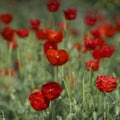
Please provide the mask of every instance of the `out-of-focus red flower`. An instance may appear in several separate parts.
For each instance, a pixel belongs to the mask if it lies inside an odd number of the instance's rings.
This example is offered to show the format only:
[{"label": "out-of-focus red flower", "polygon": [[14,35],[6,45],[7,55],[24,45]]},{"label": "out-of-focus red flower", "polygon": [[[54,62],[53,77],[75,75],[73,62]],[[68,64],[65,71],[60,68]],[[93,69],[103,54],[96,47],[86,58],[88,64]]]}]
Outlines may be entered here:
[{"label": "out-of-focus red flower", "polygon": [[56,99],[57,98],[61,95],[62,91],[62,89],[59,83],[55,82],[49,82],[47,83],[42,86],[42,90],[41,90],[44,96],[48,98],[50,100]]},{"label": "out-of-focus red flower", "polygon": [[10,76],[14,76],[15,75],[15,71],[11,69],[5,68],[4,71],[5,75]]},{"label": "out-of-focus red flower", "polygon": [[40,25],[41,21],[37,19],[33,19],[35,20],[30,20],[30,24],[32,29],[38,29]]},{"label": "out-of-focus red flower", "polygon": [[95,24],[97,20],[97,18],[96,17],[88,16],[89,15],[85,16],[85,23],[90,26],[96,25]]},{"label": "out-of-focus red flower", "polygon": [[94,59],[100,60],[102,58],[100,49],[95,49],[92,51],[92,55]]},{"label": "out-of-focus red flower", "polygon": [[26,29],[19,29],[15,31],[16,33],[19,37],[24,38],[28,36],[29,34],[29,29],[25,28]]},{"label": "out-of-focus red flower", "polygon": [[64,16],[66,20],[74,20],[76,18],[77,14],[77,10],[74,8],[70,8],[66,10],[64,10]]},{"label": "out-of-focus red flower", "polygon": [[99,68],[99,61],[97,60],[92,60],[85,62],[86,67],[88,70],[92,69],[93,71],[97,71]]},{"label": "out-of-focus red flower", "polygon": [[91,29],[90,33],[95,37],[97,37],[97,38],[101,36],[99,29],[95,28],[97,29]]},{"label": "out-of-focus red flower", "polygon": [[96,39],[91,37],[90,39],[85,33],[84,40],[84,45],[87,51],[88,50],[92,50],[96,48],[97,44],[97,43]]},{"label": "out-of-focus red flower", "polygon": [[115,49],[116,48],[112,45],[110,46],[106,44],[104,45],[103,46],[99,48],[94,50],[92,53],[92,54],[95,59],[99,59],[109,57],[114,53]]},{"label": "out-of-focus red flower", "polygon": [[8,24],[12,21],[13,17],[12,14],[8,13],[5,13],[0,15],[1,20],[4,24]]},{"label": "out-of-focus red flower", "polygon": [[60,49],[62,50],[58,50],[50,49],[48,51],[47,49],[46,56],[47,58],[50,63],[55,66],[60,66],[66,63],[67,61],[68,63],[69,57],[69,53],[68,55],[67,51]]},{"label": "out-of-focus red flower", "polygon": [[105,57],[109,57],[114,53],[115,49],[115,47],[113,45],[109,46],[107,45],[102,46],[100,49],[102,58],[103,57],[104,58]]},{"label": "out-of-focus red flower", "polygon": [[81,51],[82,50],[82,46],[79,42],[75,42],[74,44],[73,42],[72,48],[76,48],[78,50],[76,51]]},{"label": "out-of-focus red flower", "polygon": [[50,12],[54,12],[58,10],[60,6],[60,2],[57,0],[48,0],[47,3],[47,7]]},{"label": "out-of-focus red flower", "polygon": [[2,31],[1,34],[4,39],[8,41],[12,41],[14,38],[14,30],[13,29],[9,27],[5,27]]},{"label": "out-of-focus red flower", "polygon": [[35,92],[30,94],[29,99],[31,105],[34,109],[38,111],[45,110],[49,107],[49,103],[50,101],[46,98],[48,97],[45,97],[41,91],[37,91]]},{"label": "out-of-focus red flower", "polygon": [[57,44],[58,43],[49,42],[51,41],[46,41],[44,45],[44,52],[46,55],[47,51],[47,50],[52,49],[58,50],[56,49],[58,49]]},{"label": "out-of-focus red flower", "polygon": [[59,31],[47,30],[47,40],[51,42],[58,43],[62,41],[64,36],[63,37],[63,32],[61,31]]},{"label": "out-of-focus red flower", "polygon": [[110,37],[114,36],[114,35],[116,32],[116,27],[112,25],[112,24],[108,22],[104,22],[103,24],[99,26],[99,30],[101,35],[108,37]]},{"label": "out-of-focus red flower", "polygon": [[37,29],[36,32],[36,36],[39,40],[43,40],[47,39],[47,29]]},{"label": "out-of-focus red flower", "polygon": [[99,90],[103,92],[111,92],[116,88],[118,83],[117,82],[118,78],[106,75],[102,75],[104,76],[97,76],[96,85],[96,86],[98,89]]},{"label": "out-of-focus red flower", "polygon": [[8,47],[14,49],[16,49],[18,47],[18,43],[14,40],[10,41],[8,41]]}]

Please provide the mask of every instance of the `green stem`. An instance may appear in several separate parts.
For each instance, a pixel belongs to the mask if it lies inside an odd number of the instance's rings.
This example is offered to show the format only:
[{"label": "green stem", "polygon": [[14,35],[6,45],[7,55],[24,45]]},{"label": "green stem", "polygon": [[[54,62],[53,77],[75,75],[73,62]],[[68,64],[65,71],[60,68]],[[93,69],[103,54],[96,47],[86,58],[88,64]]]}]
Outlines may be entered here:
[{"label": "green stem", "polygon": [[12,47],[10,45],[9,49],[9,53],[8,60],[8,66],[11,67],[11,59],[12,51]]},{"label": "green stem", "polygon": [[106,106],[106,97],[105,92],[103,98],[104,110],[104,120],[107,120],[107,114],[106,109],[107,111]]}]

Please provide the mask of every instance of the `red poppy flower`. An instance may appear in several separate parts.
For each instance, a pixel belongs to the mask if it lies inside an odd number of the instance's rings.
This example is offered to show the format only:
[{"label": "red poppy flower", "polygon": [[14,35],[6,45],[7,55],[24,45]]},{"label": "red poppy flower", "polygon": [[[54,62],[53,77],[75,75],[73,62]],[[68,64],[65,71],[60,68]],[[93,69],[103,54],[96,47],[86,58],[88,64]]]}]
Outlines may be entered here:
[{"label": "red poppy flower", "polygon": [[38,29],[40,25],[41,21],[37,19],[33,20],[30,20],[30,24],[32,29]]},{"label": "red poppy flower", "polygon": [[109,57],[114,53],[115,49],[115,47],[113,45],[109,46],[106,44],[101,47],[96,49],[92,52],[92,54],[95,59],[99,59]]},{"label": "red poppy flower", "polygon": [[102,76],[97,76],[96,85],[96,86],[98,89],[99,90],[103,92],[111,92],[116,88],[118,83],[117,82],[118,79],[115,77],[110,76],[106,75]]},{"label": "red poppy flower", "polygon": [[97,29],[92,29],[90,32],[93,36],[98,38],[99,37],[101,36],[99,29],[95,28]]},{"label": "red poppy flower", "polygon": [[51,64],[56,66],[60,66],[66,63],[69,59],[69,53],[68,55],[67,51],[63,50],[59,50],[49,49],[48,51],[47,49],[46,56],[48,60]]},{"label": "red poppy flower", "polygon": [[57,44],[52,42],[46,41],[44,45],[44,52],[46,55],[47,51],[47,50],[52,49],[58,50],[56,49],[58,49]]},{"label": "red poppy flower", "polygon": [[6,14],[1,14],[0,17],[1,17],[1,21],[5,24],[9,24],[12,20],[13,18],[12,14],[8,13],[4,13]]},{"label": "red poppy flower", "polygon": [[88,61],[85,63],[86,67],[88,70],[91,69],[94,71],[97,71],[99,68],[99,61],[97,60],[91,60],[89,61]]},{"label": "red poppy flower", "polygon": [[43,40],[47,39],[47,29],[37,29],[36,32],[36,36],[39,40]]},{"label": "red poppy flower", "polygon": [[63,32],[61,31],[59,31],[47,30],[47,40],[51,42],[58,43],[62,41],[63,39]]},{"label": "red poppy flower", "polygon": [[113,45],[109,46],[107,45],[102,46],[100,49],[101,55],[104,59],[104,57],[109,57],[114,53],[115,49],[115,47]]},{"label": "red poppy flower", "polygon": [[55,82],[49,82],[47,83],[42,86],[42,90],[41,90],[44,96],[48,98],[50,100],[56,99],[57,98],[61,95],[62,91],[62,89],[59,83]]},{"label": "red poppy flower", "polygon": [[96,17],[86,16],[85,18],[85,22],[86,24],[91,26],[95,25],[96,21],[97,21]]},{"label": "red poppy flower", "polygon": [[101,26],[100,24],[99,30],[101,35],[108,37],[110,37],[114,36],[114,35],[116,32],[116,27],[111,24],[108,22],[104,22]]},{"label": "red poppy flower", "polygon": [[19,37],[24,38],[28,36],[29,34],[29,29],[25,28],[26,29],[19,29],[15,31]]},{"label": "red poppy flower", "polygon": [[45,110],[49,107],[49,103],[50,101],[45,97],[41,91],[37,91],[35,92],[31,94],[30,94],[29,98],[31,106],[36,110],[38,111]]},{"label": "red poppy flower", "polygon": [[14,40],[10,41],[8,41],[8,47],[10,48],[11,46],[12,49],[16,49],[18,46],[17,42]]},{"label": "red poppy flower", "polygon": [[100,60],[102,58],[100,49],[94,49],[92,52],[92,57],[93,55],[94,59]]},{"label": "red poppy flower", "polygon": [[60,6],[60,2],[57,0],[48,0],[47,3],[47,7],[50,12],[54,12],[58,10]]},{"label": "red poppy flower", "polygon": [[70,8],[66,10],[64,10],[64,16],[66,20],[72,20],[76,18],[77,14],[77,10],[74,8]]},{"label": "red poppy flower", "polygon": [[9,27],[5,27],[1,33],[3,38],[8,41],[12,41],[14,37],[14,30],[13,29]]},{"label": "red poppy flower", "polygon": [[95,38],[89,38],[85,33],[84,40],[84,45],[87,51],[88,50],[92,50],[96,48],[97,44],[97,42]]}]

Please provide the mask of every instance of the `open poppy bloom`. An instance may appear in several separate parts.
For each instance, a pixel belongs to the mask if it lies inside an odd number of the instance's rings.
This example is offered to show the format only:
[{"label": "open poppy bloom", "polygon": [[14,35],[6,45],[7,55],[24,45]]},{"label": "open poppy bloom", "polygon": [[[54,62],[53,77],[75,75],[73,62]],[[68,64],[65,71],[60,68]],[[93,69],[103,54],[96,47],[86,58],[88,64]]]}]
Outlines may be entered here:
[{"label": "open poppy bloom", "polygon": [[68,55],[67,51],[60,49],[62,50],[58,50],[51,49],[47,50],[46,55],[46,56],[48,60],[51,64],[56,66],[60,66],[66,63],[67,61],[68,63],[69,57],[69,53]]},{"label": "open poppy bloom", "polygon": [[44,45],[44,52],[46,55],[47,51],[47,50],[52,49],[53,49],[57,50],[58,48],[57,49],[57,44],[49,41],[46,41]]},{"label": "open poppy bloom", "polygon": [[58,10],[60,6],[60,2],[57,0],[48,0],[47,3],[47,7],[50,12],[54,12]]},{"label": "open poppy bloom", "polygon": [[32,20],[34,19],[30,20],[30,24],[32,29],[38,29],[40,25],[41,21],[38,19],[36,19]]},{"label": "open poppy bloom", "polygon": [[106,75],[102,75],[104,76],[97,76],[96,85],[96,86],[98,89],[99,90],[103,92],[111,92],[116,88],[118,83],[117,82],[118,79],[115,77],[110,76]]},{"label": "open poppy bloom", "polygon": [[12,41],[14,37],[14,30],[13,29],[9,27],[5,27],[2,31],[1,34],[4,39],[8,41]]},{"label": "open poppy bloom", "polygon": [[47,83],[42,86],[42,90],[41,90],[44,96],[48,98],[50,100],[56,99],[57,98],[61,95],[62,91],[62,89],[59,83],[55,82],[49,82]]},{"label": "open poppy bloom", "polygon": [[90,26],[96,25],[95,24],[97,20],[96,17],[86,16],[85,17],[85,23]]},{"label": "open poppy bloom", "polygon": [[99,68],[99,61],[97,60],[91,60],[89,61],[88,61],[85,63],[86,67],[88,70],[92,69],[93,71],[97,71]]},{"label": "open poppy bloom", "polygon": [[29,29],[24,28],[26,29],[19,29],[15,31],[19,37],[24,38],[28,36],[29,34]]},{"label": "open poppy bloom", "polygon": [[45,110],[49,107],[49,103],[50,101],[45,97],[41,91],[37,91],[35,92],[31,94],[30,93],[29,100],[31,105],[34,109],[38,111]]},{"label": "open poppy bloom", "polygon": [[66,10],[64,10],[64,16],[66,20],[74,20],[76,18],[77,14],[77,10],[74,8],[70,8]]},{"label": "open poppy bloom", "polygon": [[37,29],[36,32],[36,36],[38,39],[39,40],[43,40],[47,39],[47,29]]},{"label": "open poppy bloom", "polygon": [[4,24],[8,24],[12,21],[13,17],[12,14],[8,13],[5,13],[0,15],[1,20]]},{"label": "open poppy bloom", "polygon": [[62,41],[64,36],[63,37],[63,32],[61,31],[59,31],[47,30],[47,40],[51,42],[58,43]]},{"label": "open poppy bloom", "polygon": [[88,50],[92,50],[96,48],[97,44],[97,42],[95,38],[89,38],[85,33],[84,40],[84,45],[87,51]]},{"label": "open poppy bloom", "polygon": [[116,32],[116,27],[114,26],[109,22],[104,22],[103,24],[99,26],[99,30],[101,35],[108,37],[110,37],[114,36],[114,35]]}]

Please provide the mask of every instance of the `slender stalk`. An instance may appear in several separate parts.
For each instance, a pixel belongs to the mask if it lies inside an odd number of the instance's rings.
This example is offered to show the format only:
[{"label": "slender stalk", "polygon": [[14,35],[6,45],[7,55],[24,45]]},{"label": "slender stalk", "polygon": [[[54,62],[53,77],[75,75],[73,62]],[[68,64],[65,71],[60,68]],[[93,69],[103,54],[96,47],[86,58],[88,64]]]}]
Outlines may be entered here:
[{"label": "slender stalk", "polygon": [[104,110],[104,120],[107,120],[107,114],[106,109],[107,111],[106,106],[106,96],[104,92],[103,96],[104,94],[103,98]]}]

